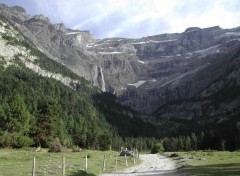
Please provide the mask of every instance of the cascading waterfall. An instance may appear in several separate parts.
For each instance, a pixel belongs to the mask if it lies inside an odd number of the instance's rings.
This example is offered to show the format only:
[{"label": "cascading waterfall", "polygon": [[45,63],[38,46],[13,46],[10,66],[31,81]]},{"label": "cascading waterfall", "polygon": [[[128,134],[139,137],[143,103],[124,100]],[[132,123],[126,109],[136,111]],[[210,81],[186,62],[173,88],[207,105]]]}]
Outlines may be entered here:
[{"label": "cascading waterfall", "polygon": [[105,92],[106,91],[105,82],[105,81],[104,77],[103,72],[101,67],[100,70],[102,81],[102,91]]},{"label": "cascading waterfall", "polygon": [[98,67],[99,66],[94,66],[93,69],[93,85],[96,86],[100,87],[103,92],[107,91],[106,90],[105,80],[104,77],[103,73],[102,68]]}]

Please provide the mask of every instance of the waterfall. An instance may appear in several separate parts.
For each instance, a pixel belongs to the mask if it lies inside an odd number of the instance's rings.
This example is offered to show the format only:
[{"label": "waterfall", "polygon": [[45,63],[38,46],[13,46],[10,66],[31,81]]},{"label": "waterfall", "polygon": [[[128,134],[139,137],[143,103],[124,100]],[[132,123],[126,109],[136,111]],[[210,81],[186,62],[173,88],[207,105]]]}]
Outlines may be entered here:
[{"label": "waterfall", "polygon": [[102,70],[102,68],[100,68],[100,70],[102,81],[102,91],[105,92],[106,90],[104,76]]},{"label": "waterfall", "polygon": [[107,91],[106,90],[105,80],[104,77],[103,73],[102,68],[98,67],[99,66],[94,66],[93,69],[93,75],[92,73],[93,77],[93,85],[96,86],[100,87],[103,92]]}]

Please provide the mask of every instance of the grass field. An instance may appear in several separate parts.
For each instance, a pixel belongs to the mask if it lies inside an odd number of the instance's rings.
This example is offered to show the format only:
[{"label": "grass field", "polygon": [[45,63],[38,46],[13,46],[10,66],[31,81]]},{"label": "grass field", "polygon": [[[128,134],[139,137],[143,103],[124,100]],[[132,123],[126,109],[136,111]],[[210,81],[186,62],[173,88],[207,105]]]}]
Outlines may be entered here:
[{"label": "grass field", "polygon": [[[53,175],[60,176],[62,172],[62,156],[65,156],[66,174],[68,176],[77,176],[86,175],[85,170],[85,157],[87,154],[91,157],[88,158],[88,170],[87,175],[98,175],[102,173],[104,155],[106,155],[106,168],[105,172],[112,172],[116,170],[115,163],[118,152],[112,151],[91,151],[85,150],[80,152],[58,153],[50,153],[43,149],[39,152],[27,151],[28,150],[4,149],[0,149],[0,176],[31,176],[33,157],[37,158],[36,159],[36,176],[49,175]],[[118,156],[117,161],[117,170],[122,170],[120,169],[126,168],[125,163],[125,158]],[[133,158],[128,156],[128,167],[133,166]],[[136,159],[136,164],[140,163],[140,159]]]},{"label": "grass field", "polygon": [[180,173],[188,173],[189,175],[206,176],[231,176],[240,175],[240,152],[221,152],[211,151],[207,151],[205,152],[179,152],[179,157],[174,158],[174,160],[176,160],[178,164],[182,165],[182,166],[179,170]]}]

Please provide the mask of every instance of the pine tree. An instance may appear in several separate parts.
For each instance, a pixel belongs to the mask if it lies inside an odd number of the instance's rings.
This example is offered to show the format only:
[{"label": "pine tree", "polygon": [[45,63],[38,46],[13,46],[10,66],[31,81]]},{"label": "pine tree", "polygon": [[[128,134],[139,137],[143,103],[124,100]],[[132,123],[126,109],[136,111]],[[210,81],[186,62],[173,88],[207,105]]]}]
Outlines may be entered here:
[{"label": "pine tree", "polygon": [[195,133],[191,133],[191,149],[193,150],[197,150],[198,149],[197,146],[197,141],[198,143],[197,139],[197,135],[196,137]]},{"label": "pine tree", "polygon": [[187,136],[186,138],[185,136],[185,140],[184,147],[185,145],[184,149],[185,147],[185,151],[190,151],[191,149],[191,140],[189,136]]},{"label": "pine tree", "polygon": [[9,118],[10,122],[9,123],[9,127],[8,131],[11,132],[15,132],[27,135],[29,131],[30,114],[29,113],[24,102],[23,98],[19,95],[15,95],[11,101],[10,104],[10,109],[11,117]]},{"label": "pine tree", "polygon": [[40,108],[40,112],[37,118],[37,123],[36,121],[37,128],[35,140],[40,143],[43,147],[48,147],[51,141],[53,141],[57,136],[58,138],[58,128],[59,130],[58,122],[60,119],[60,108],[56,101],[51,100],[47,100]]},{"label": "pine tree", "polygon": [[100,151],[101,150],[109,150],[109,149],[111,145],[111,136],[107,133],[105,134],[103,134],[98,137],[98,142]]}]

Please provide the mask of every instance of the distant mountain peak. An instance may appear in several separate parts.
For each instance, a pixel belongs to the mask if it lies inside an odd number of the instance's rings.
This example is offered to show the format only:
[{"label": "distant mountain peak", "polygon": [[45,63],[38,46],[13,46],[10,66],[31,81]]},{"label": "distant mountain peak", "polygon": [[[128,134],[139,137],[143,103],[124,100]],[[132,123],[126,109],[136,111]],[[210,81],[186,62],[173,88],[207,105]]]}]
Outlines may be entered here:
[{"label": "distant mountain peak", "polygon": [[202,29],[198,27],[190,27],[186,29],[185,32],[189,32],[194,31]]},{"label": "distant mountain peak", "polygon": [[42,14],[38,15],[34,15],[32,18],[44,21],[50,23],[50,19]]}]

